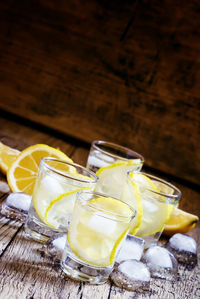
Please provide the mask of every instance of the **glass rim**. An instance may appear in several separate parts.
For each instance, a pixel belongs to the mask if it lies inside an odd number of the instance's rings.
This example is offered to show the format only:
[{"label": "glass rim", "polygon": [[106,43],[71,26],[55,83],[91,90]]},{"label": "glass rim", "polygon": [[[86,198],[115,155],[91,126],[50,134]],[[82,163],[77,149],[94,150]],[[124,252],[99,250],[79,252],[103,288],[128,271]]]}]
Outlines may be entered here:
[{"label": "glass rim", "polygon": [[111,157],[118,158],[121,160],[125,161],[130,160],[130,159],[123,157],[120,156],[116,154],[112,153],[109,152],[103,149],[101,149],[99,145],[107,145],[111,148],[115,148],[121,150],[123,152],[129,151],[132,154],[137,158],[135,159],[139,159],[141,160],[140,163],[144,163],[144,161],[145,161],[143,156],[137,152],[132,150],[132,149],[126,147],[121,145],[119,145],[115,143],[105,141],[101,140],[94,140],[93,142],[92,140],[91,146],[92,146],[97,150],[98,150],[103,153]]},{"label": "glass rim", "polygon": [[[125,202],[115,197],[111,196],[108,194],[98,192],[94,191],[86,190],[81,190],[77,192],[77,199],[81,201],[82,199],[85,203],[86,202],[90,199],[85,199],[81,197],[83,195],[84,197],[84,194],[92,195],[106,198],[107,197],[108,197],[120,202],[129,207],[130,211],[132,212],[131,215],[127,216],[114,212],[111,211],[107,209],[105,209],[98,207],[98,208],[94,205],[90,203],[87,206],[87,208],[95,210],[95,213],[100,216],[106,218],[111,219],[116,221],[120,221],[121,218],[123,222],[123,219],[129,219],[129,221],[130,221],[136,217],[137,213],[136,208],[135,210],[132,206]],[[109,216],[108,214],[103,214],[102,216],[102,213],[107,213],[105,212],[109,212]],[[115,218],[113,217],[117,217],[117,219]]]},{"label": "glass rim", "polygon": [[148,177],[149,178],[154,180],[155,181],[161,182],[163,184],[168,186],[173,189],[178,193],[176,194],[169,194],[166,192],[158,191],[151,188],[145,187],[147,190],[158,195],[173,199],[175,199],[177,201],[181,198],[182,194],[182,193],[179,188],[178,188],[174,185],[161,178],[142,171],[132,171],[132,170],[127,172],[128,176],[132,181],[133,179],[132,177],[131,179],[130,173],[139,173]]},{"label": "glass rim", "polygon": [[[41,159],[40,164],[40,165],[44,166],[51,171],[64,178],[73,179],[74,181],[88,183],[96,183],[98,180],[98,176],[93,172],[84,167],[79,164],[59,159],[52,157],[45,157]],[[72,167],[83,169],[87,174],[88,172],[88,176],[85,176],[85,179],[81,179],[74,176],[73,175],[73,174],[64,173],[61,171],[50,165],[48,165],[47,161],[52,161],[67,165],[71,166]],[[91,179],[86,179],[88,178],[93,178]]]}]

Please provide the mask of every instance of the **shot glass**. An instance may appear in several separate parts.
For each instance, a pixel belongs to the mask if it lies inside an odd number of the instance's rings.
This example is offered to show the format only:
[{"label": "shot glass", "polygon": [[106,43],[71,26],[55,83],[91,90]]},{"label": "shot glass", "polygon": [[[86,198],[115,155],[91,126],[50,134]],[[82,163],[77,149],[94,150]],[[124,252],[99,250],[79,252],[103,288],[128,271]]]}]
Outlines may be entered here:
[{"label": "shot glass", "polygon": [[63,161],[49,157],[41,159],[40,165],[32,196],[32,200],[25,225],[25,235],[27,238],[34,239],[40,242],[46,242],[51,237],[57,233],[63,232],[67,232],[67,229],[72,212],[77,191],[84,189],[93,190],[98,179],[94,173],[83,167],[77,164]]},{"label": "shot glass", "polygon": [[90,170],[96,172],[100,169],[99,168],[105,167],[117,161],[124,161],[133,160],[133,171],[137,171],[141,170],[142,166],[143,166],[144,160],[143,156],[136,152],[128,148],[112,143],[104,141],[93,141],[91,145],[90,151],[88,156],[87,165],[86,167]]},{"label": "shot glass", "polygon": [[[136,196],[140,207],[141,208],[137,208],[140,219],[137,221],[138,227],[137,231],[135,232],[135,236],[142,238],[145,242],[145,248],[149,248],[151,246],[156,245],[162,233],[164,228],[168,221],[174,209],[177,205],[181,197],[181,191],[176,187],[170,183],[158,177],[142,172],[128,172],[127,177],[127,183],[124,187],[124,191],[128,183],[129,191]],[[131,204],[131,200],[135,207],[135,203],[131,197],[131,193],[129,193],[129,196],[124,196],[124,193],[122,193],[123,199],[124,200]]]},{"label": "shot glass", "polygon": [[129,205],[117,199],[101,193],[85,191],[81,191],[77,193],[77,197],[71,219],[66,239],[66,243],[63,252],[61,263],[61,267],[65,274],[72,279],[87,282],[91,284],[102,284],[107,280],[113,268],[116,256],[124,239],[126,238],[130,228],[133,224],[136,211]]}]

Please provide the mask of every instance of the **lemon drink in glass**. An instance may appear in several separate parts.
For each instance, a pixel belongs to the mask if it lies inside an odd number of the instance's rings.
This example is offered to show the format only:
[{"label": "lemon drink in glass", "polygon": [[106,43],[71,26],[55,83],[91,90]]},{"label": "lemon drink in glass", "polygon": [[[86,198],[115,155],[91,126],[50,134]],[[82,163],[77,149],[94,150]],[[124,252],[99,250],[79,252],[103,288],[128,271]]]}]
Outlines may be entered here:
[{"label": "lemon drink in glass", "polygon": [[41,160],[37,178],[35,184],[32,197],[32,200],[25,226],[25,235],[27,238],[31,238],[41,242],[45,242],[52,236],[59,232],[66,232],[73,208],[76,195],[77,192],[81,190],[94,190],[98,177],[92,172],[78,164],[68,162],[54,158],[46,157]]},{"label": "lemon drink in glass", "polygon": [[165,226],[169,220],[172,214],[174,209],[177,205],[181,197],[181,191],[176,187],[170,183],[160,178],[146,173],[140,172],[128,172],[127,177],[127,181],[124,186],[123,192],[121,196],[121,200],[128,202],[131,206],[131,200],[133,206],[135,206],[135,202],[132,197],[134,190],[137,194],[139,204],[138,211],[140,218],[137,229],[131,232],[130,233],[145,240],[145,247],[147,248],[153,245],[156,245],[160,237]]},{"label": "lemon drink in glass", "polygon": [[98,140],[92,142],[90,150],[87,161],[87,168],[95,172],[97,172],[100,168],[105,167],[117,162],[132,163],[133,169],[134,170],[141,170],[142,166],[143,166],[144,160],[143,156],[136,152],[130,149],[117,144],[105,141],[103,141]]},{"label": "lemon drink in glass", "polygon": [[71,278],[87,282],[93,284],[102,284],[107,280],[113,268],[116,256],[124,239],[125,239],[130,229],[134,224],[134,219],[136,212],[131,206],[124,202],[104,194],[90,191],[78,191],[67,235],[67,239],[62,258],[61,265],[62,270]]},{"label": "lemon drink in glass", "polygon": [[138,211],[135,220],[135,224],[133,230],[129,232],[135,236],[144,239],[146,248],[154,244],[156,244],[162,232],[165,225],[168,221],[181,196],[180,190],[171,184],[159,178],[140,172],[132,170],[131,162],[116,162],[108,166],[100,168],[96,173],[99,179],[96,185],[95,190],[99,192],[107,193],[126,202]]}]

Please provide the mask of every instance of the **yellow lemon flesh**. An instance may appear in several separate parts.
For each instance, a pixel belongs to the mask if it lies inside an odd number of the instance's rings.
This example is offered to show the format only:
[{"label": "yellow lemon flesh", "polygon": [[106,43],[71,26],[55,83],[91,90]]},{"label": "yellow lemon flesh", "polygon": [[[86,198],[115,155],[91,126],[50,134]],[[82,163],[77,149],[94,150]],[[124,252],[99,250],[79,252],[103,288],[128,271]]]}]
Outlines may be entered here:
[{"label": "yellow lemon flesh", "polygon": [[21,151],[19,151],[8,146],[0,142],[0,169],[4,175],[5,174],[6,174],[8,170],[13,163],[16,159],[20,152]]},{"label": "yellow lemon flesh", "polygon": [[89,201],[84,205],[76,201],[69,228],[68,235],[68,242],[71,249],[77,257],[85,262],[95,266],[105,267],[113,264],[118,247],[130,229],[131,223],[130,219],[131,219],[133,212],[125,203],[116,200],[112,198],[99,197]]},{"label": "yellow lemon flesh", "polygon": [[[40,172],[37,179],[33,193],[32,197],[32,201],[35,209],[39,217],[44,223],[48,225],[54,229],[66,229],[73,209],[76,196],[76,192],[83,190],[93,190],[95,186],[95,183],[92,177],[90,177],[77,173],[75,167],[67,164],[58,163],[54,161],[50,161],[50,165],[54,167],[57,166],[56,168],[60,172],[64,174],[64,176],[49,172]],[[48,163],[49,166],[49,160]]]},{"label": "yellow lemon flesh", "polygon": [[61,151],[47,145],[41,144],[36,144],[25,149],[17,156],[15,160],[12,164],[7,173],[7,178],[10,189],[14,192],[25,192],[32,196],[33,189],[35,182],[40,162],[41,158],[46,157],[53,157],[64,160],[67,162],[73,162],[70,158]]},{"label": "yellow lemon flesh", "polygon": [[136,216],[134,219],[133,225],[131,229],[132,233],[135,234],[141,224],[143,211],[139,190],[136,184],[127,182],[127,172],[134,170],[135,165],[133,160],[129,160],[128,162],[122,161],[124,162],[116,162],[106,167],[100,168],[96,173],[99,178],[96,187],[96,191],[103,193],[108,194],[125,202],[132,206],[137,212]]},{"label": "yellow lemon flesh", "polygon": [[176,208],[175,208],[169,220],[165,226],[164,231],[163,233],[166,235],[171,236],[176,233],[185,233],[189,232],[192,228],[194,228],[199,219],[198,216],[188,213],[180,209]]},{"label": "yellow lemon flesh", "polygon": [[57,229],[62,226],[63,227],[67,227],[69,219],[70,219],[73,209],[76,197],[78,191],[84,190],[88,190],[91,188],[75,188],[77,189],[62,194],[57,197],[51,201],[47,208],[46,209],[46,205],[44,209],[43,208],[44,214],[45,215],[41,216],[44,222],[54,229]]},{"label": "yellow lemon flesh", "polygon": [[142,237],[154,234],[161,231],[169,219],[173,211],[174,207],[173,205],[168,204],[166,198],[162,195],[160,195],[156,192],[160,192],[161,185],[156,183],[148,177],[143,174],[139,173],[130,173],[134,183],[139,187],[140,193],[143,209],[143,214],[141,224],[139,228],[136,233],[136,236]]}]

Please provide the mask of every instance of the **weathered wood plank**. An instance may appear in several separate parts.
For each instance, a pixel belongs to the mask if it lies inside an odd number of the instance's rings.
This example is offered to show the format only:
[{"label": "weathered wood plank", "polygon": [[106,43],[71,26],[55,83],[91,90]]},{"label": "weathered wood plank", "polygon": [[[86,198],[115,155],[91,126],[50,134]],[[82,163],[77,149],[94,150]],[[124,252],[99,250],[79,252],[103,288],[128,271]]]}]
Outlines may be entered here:
[{"label": "weathered wood plank", "polygon": [[0,256],[1,256],[9,245],[15,237],[22,226],[23,225],[19,222],[15,220],[11,220],[5,217],[0,214]]},{"label": "weathered wood plank", "polygon": [[1,3],[0,50],[0,70],[1,74],[0,87],[1,96],[0,107],[4,109],[81,139],[90,143],[93,139],[105,139],[126,145],[143,154],[148,165],[199,184],[200,168],[200,146],[198,141],[200,136],[199,84],[200,60],[199,56],[200,42],[199,34],[200,20],[198,16],[199,2],[194,0],[181,2],[168,0],[161,4],[157,0],[150,3],[145,1],[88,1],[86,6],[85,1],[59,1],[59,6],[53,1],[34,2],[30,1],[9,1]]},{"label": "weathered wood plank", "polygon": [[69,142],[67,142],[67,136],[64,142],[60,137],[52,136],[44,131],[40,131],[33,127],[33,128],[27,126],[16,122],[11,120],[7,120],[3,118],[0,117],[0,128],[1,126],[0,138],[1,142],[2,142],[14,148],[21,150],[31,145],[42,143],[48,144],[48,145],[59,149],[69,156],[71,155],[71,154],[74,150],[74,145],[73,145]]},{"label": "weathered wood plank", "polygon": [[41,244],[24,239],[23,234],[23,230],[21,230],[15,238],[15,239],[6,251],[1,258],[0,269],[1,284],[0,287],[1,296],[8,298],[59,298],[91,298],[92,295],[95,298],[102,298],[94,295],[99,293],[104,298],[108,298],[109,285],[100,287],[99,288],[90,286],[89,288],[78,282],[74,282],[65,277],[58,267],[59,266],[53,264],[51,259],[41,254]]}]

